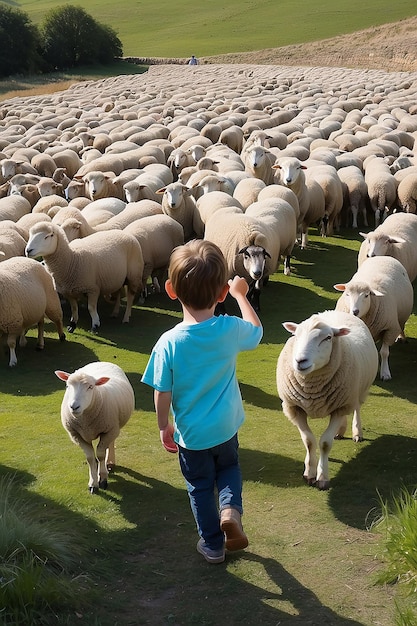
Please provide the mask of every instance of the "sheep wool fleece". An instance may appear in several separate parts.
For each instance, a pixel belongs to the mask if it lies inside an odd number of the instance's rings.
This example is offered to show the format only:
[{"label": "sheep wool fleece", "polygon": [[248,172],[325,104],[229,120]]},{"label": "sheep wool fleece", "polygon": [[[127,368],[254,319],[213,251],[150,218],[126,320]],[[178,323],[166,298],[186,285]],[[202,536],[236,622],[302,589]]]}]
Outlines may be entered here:
[{"label": "sheep wool fleece", "polygon": [[232,439],[245,419],[241,396],[236,375],[236,357],[239,352],[255,349],[262,337],[262,329],[254,326],[238,317],[222,315],[197,324],[180,323],[162,335],[154,347],[142,378],[143,382],[161,392],[172,391],[172,409],[174,420],[174,439],[181,447],[196,450],[208,449]]}]

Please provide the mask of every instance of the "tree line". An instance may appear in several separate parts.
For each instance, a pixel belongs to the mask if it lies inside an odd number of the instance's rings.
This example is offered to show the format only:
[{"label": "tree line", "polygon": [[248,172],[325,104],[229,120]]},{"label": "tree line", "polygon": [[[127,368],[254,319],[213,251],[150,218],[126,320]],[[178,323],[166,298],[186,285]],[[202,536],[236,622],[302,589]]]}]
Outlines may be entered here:
[{"label": "tree line", "polygon": [[115,58],[123,56],[123,45],[112,27],[98,22],[81,7],[68,4],[48,11],[39,27],[33,24],[26,13],[19,9],[13,8],[1,2],[0,7],[0,78],[15,74],[44,73],[57,70],[65,70],[87,64],[110,64]]}]

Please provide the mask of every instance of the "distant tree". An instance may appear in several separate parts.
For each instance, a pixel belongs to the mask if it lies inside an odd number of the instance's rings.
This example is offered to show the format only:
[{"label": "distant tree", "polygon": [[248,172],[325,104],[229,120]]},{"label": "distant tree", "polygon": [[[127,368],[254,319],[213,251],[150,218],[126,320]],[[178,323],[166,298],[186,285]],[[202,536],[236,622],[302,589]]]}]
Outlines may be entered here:
[{"label": "distant tree", "polygon": [[47,13],[41,28],[44,49],[43,56],[52,68],[63,69],[99,62],[104,63],[109,63],[117,56],[122,56],[122,45],[115,32],[111,27],[102,25],[97,22],[81,7],[68,4],[51,10]]},{"label": "distant tree", "polygon": [[1,2],[0,5],[0,76],[8,76],[17,73],[37,72],[41,67],[42,61],[39,53],[40,47],[40,36],[39,31],[35,25],[31,23],[28,15],[19,9],[12,8]]}]

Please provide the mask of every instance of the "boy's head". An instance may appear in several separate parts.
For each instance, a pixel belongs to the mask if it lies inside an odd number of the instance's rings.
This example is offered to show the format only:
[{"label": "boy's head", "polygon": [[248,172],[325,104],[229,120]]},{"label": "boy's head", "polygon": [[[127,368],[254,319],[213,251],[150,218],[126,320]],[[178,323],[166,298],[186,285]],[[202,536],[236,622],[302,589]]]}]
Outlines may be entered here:
[{"label": "boy's head", "polygon": [[216,304],[221,296],[227,282],[227,268],[223,254],[216,244],[205,240],[192,240],[187,243],[174,249],[171,255],[168,275],[173,289],[178,299],[185,305],[197,310],[201,310],[209,308]]}]

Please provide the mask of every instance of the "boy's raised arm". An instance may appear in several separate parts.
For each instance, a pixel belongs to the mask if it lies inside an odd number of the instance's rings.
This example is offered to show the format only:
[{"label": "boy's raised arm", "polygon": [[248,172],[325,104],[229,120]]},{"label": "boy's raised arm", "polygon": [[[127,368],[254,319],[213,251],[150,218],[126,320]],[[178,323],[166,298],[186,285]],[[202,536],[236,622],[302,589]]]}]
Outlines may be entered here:
[{"label": "boy's raised arm", "polygon": [[230,295],[235,298],[240,309],[241,310],[242,318],[257,327],[261,327],[262,324],[258,316],[246,297],[249,288],[245,279],[236,275],[234,278],[228,281]]}]

